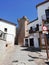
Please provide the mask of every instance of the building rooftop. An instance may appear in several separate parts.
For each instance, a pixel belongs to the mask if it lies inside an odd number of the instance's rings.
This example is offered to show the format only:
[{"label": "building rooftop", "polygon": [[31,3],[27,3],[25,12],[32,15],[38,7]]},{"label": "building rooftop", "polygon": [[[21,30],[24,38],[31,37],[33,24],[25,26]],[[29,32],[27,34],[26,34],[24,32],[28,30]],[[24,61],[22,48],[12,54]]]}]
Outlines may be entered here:
[{"label": "building rooftop", "polygon": [[36,9],[38,6],[42,6],[41,5],[46,3],[49,2],[49,0],[47,0],[43,2],[38,4],[37,6],[36,4]]},{"label": "building rooftop", "polygon": [[16,19],[19,21],[23,19],[26,20],[30,21],[29,20],[26,16],[24,16],[21,18]]},{"label": "building rooftop", "polygon": [[16,24],[12,22],[5,20],[1,18],[0,17],[0,21],[4,21],[5,22],[16,26]]},{"label": "building rooftop", "polygon": [[37,18],[32,21],[27,24],[29,24],[39,19]]}]

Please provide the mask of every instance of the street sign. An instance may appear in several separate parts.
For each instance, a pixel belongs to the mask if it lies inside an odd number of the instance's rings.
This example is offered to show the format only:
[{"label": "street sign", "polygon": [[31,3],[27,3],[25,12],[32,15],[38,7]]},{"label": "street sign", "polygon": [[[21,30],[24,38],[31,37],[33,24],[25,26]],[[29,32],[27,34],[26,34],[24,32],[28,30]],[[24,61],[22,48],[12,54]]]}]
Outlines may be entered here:
[{"label": "street sign", "polygon": [[41,31],[45,34],[48,34],[48,30],[47,32],[48,29],[47,26],[43,26],[42,29],[44,31]]},{"label": "street sign", "polygon": [[47,31],[48,30],[46,26],[44,26],[42,27],[43,31]]}]

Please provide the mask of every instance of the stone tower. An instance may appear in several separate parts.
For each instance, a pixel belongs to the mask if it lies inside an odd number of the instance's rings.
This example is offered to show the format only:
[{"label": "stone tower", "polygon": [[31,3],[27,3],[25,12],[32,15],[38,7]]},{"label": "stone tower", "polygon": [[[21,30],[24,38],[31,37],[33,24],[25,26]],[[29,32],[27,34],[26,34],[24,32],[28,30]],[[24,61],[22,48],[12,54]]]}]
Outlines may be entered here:
[{"label": "stone tower", "polygon": [[26,16],[21,17],[23,18],[18,19],[18,44],[20,45],[24,45],[24,37],[28,35],[28,31],[26,30],[28,30],[27,25],[29,22],[29,21]]}]

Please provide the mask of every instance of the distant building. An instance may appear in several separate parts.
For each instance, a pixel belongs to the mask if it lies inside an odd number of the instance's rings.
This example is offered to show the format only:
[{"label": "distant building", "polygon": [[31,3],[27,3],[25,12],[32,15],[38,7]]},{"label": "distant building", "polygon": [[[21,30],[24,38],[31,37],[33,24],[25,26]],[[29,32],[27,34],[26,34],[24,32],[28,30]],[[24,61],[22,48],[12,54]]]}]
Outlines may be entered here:
[{"label": "distant building", "polygon": [[[30,35],[26,36],[25,35],[24,42],[25,47],[26,45],[30,47],[31,46],[36,48],[40,48],[42,46],[40,45],[45,45],[44,36],[42,32],[42,27],[43,21],[46,22],[44,21],[49,21],[49,1],[45,1],[41,3],[36,6],[38,14],[38,18],[30,22],[29,21],[28,28],[28,34]],[[49,22],[48,25],[49,27]],[[47,11],[48,9],[48,13]],[[48,16],[48,18],[46,17]],[[46,15],[47,13],[47,16]]]},{"label": "distant building", "polygon": [[0,19],[0,39],[1,39],[7,42],[5,43],[8,45],[14,45],[15,41],[16,33],[16,24],[13,23],[3,19]]},{"label": "distant building", "polygon": [[18,44],[20,45],[24,45],[24,37],[27,36],[28,36],[28,29],[27,25],[29,22],[29,21],[26,16],[21,17],[23,18],[18,19],[18,29],[17,36]]}]

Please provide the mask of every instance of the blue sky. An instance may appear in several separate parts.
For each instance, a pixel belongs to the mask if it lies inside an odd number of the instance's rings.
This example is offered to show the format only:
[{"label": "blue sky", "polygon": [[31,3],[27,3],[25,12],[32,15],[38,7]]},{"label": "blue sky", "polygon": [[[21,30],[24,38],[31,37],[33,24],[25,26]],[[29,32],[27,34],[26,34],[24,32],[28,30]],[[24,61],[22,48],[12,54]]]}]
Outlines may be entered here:
[{"label": "blue sky", "polygon": [[17,24],[17,18],[20,18],[24,16],[27,16],[29,19],[31,21],[37,18],[37,14],[36,5],[39,3],[45,1],[43,0],[0,0],[0,18],[2,18],[9,21],[13,22]]}]

